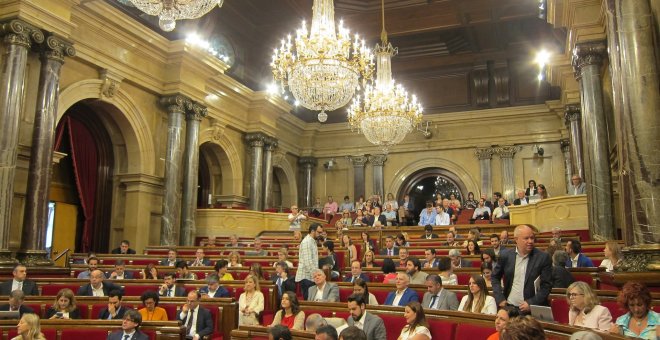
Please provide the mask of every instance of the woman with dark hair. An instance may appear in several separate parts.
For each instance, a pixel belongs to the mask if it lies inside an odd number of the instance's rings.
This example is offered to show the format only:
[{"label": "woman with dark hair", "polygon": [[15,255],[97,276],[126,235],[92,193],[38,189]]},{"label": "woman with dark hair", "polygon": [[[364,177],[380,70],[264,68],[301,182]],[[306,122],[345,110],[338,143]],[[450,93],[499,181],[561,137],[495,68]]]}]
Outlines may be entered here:
[{"label": "woman with dark hair", "polygon": [[327,252],[327,256],[319,261],[321,269],[331,269],[331,278],[334,279],[338,278],[340,276],[339,267],[334,249],[334,242],[329,240],[323,242],[322,249],[323,251]]},{"label": "woman with dark hair", "polygon": [[493,266],[491,262],[482,262],[480,268],[481,275],[484,279],[488,288],[492,287],[491,277],[493,269]]},{"label": "woman with dark hair", "polygon": [[525,196],[528,197],[532,196],[537,194],[537,186],[535,180],[529,180],[528,184],[528,188],[526,188],[525,192]]},{"label": "woman with dark hair", "polygon": [[356,211],[356,217],[353,223],[354,226],[364,227],[367,226],[365,213],[364,210],[361,209]]},{"label": "woman with dark hair", "polygon": [[371,239],[369,234],[366,230],[361,233],[361,242],[363,246],[364,251],[369,250],[374,251],[376,248],[375,241]]},{"label": "woman with dark hair", "polygon": [[396,235],[394,247],[408,247],[410,246],[406,239],[406,235],[402,233],[400,233]]},{"label": "woman with dark hair", "polygon": [[468,294],[463,297],[459,305],[458,310],[468,312],[486,314],[496,314],[497,310],[497,306],[493,297],[488,294],[488,290],[484,278],[477,274],[473,274],[470,279],[468,286]]},{"label": "woman with dark hair", "polygon": [[441,279],[443,285],[457,285],[457,275],[453,273],[453,269],[450,257],[441,257],[438,266],[439,275]]},{"label": "woman with dark hair", "polygon": [[159,296],[157,292],[149,290],[143,293],[140,298],[142,302],[145,307],[138,311],[141,315],[143,321],[168,321],[168,317],[165,309],[158,306],[159,300]]},{"label": "woman with dark hair", "polygon": [[481,251],[477,242],[473,240],[468,240],[467,242],[466,249],[467,255],[480,255],[481,253]]},{"label": "woman with dark hair", "polygon": [[528,315],[514,318],[508,321],[501,332],[500,340],[525,340],[529,339],[538,340],[545,340],[546,338],[542,325],[535,319],[532,316]]},{"label": "woman with dark hair", "polygon": [[478,200],[477,202],[474,198],[474,194],[473,192],[469,192],[467,196],[467,200],[464,201],[463,206],[466,209],[476,209],[478,205]]},{"label": "woman with dark hair", "polygon": [[546,188],[543,184],[539,184],[537,188],[537,194],[541,200],[544,199],[546,199],[550,197],[548,193],[547,192]]},{"label": "woman with dark hair", "polygon": [[393,260],[390,258],[385,258],[383,262],[382,269],[382,271],[385,275],[383,281],[383,283],[395,283],[397,275],[396,271],[396,267]]},{"label": "woman with dark hair", "polygon": [[489,263],[494,267],[496,265],[497,261],[497,256],[494,251],[494,250],[489,248],[482,251],[480,255],[482,263],[486,262]]},{"label": "woman with dark hair", "polygon": [[426,320],[423,308],[419,302],[414,301],[406,304],[404,311],[404,317],[407,325],[402,330],[398,340],[431,340],[432,338],[429,328],[429,324]]},{"label": "woman with dark hair", "polygon": [[282,296],[280,305],[281,309],[278,310],[274,317],[273,321],[270,326],[282,325],[289,329],[304,330],[305,313],[300,310],[299,303],[296,294],[291,291],[285,291]]},{"label": "woman with dark hair", "polygon": [[360,278],[357,278],[353,283],[353,293],[355,294],[359,294],[364,296],[364,301],[366,301],[368,305],[379,305],[379,304],[374,294],[373,294],[368,291],[368,287],[367,282]]},{"label": "woman with dark hair", "polygon": [[504,306],[497,312],[495,320],[495,326],[496,332],[489,336],[486,340],[500,340],[500,334],[506,325],[508,321],[514,318],[519,316],[519,309],[512,306]]},{"label": "woman with dark hair", "polygon": [[365,209],[364,208],[365,204],[364,196],[360,195],[358,199],[359,200],[355,202],[355,209],[356,211]]},{"label": "woman with dark hair", "polygon": [[268,328],[268,339],[271,340],[292,340],[292,335],[290,331],[287,327],[281,325],[277,325],[272,327]]},{"label": "woman with dark hair", "polygon": [[256,276],[258,280],[265,280],[264,273],[263,275],[263,270],[261,264],[257,263],[253,263],[250,267],[249,274],[252,275]]},{"label": "woman with dark hair", "polygon": [[628,281],[623,287],[618,296],[617,301],[620,307],[628,312],[619,317],[616,322],[610,329],[610,333],[615,333],[636,338],[656,340],[660,335],[660,321],[656,312],[651,309],[652,298],[649,290],[643,283],[632,281]]},{"label": "woman with dark hair", "polygon": [[157,280],[159,279],[159,275],[158,270],[153,263],[150,263],[146,265],[146,267],[141,272],[142,279],[146,279]]},{"label": "woman with dark hair", "polygon": [[67,288],[62,288],[57,294],[55,300],[53,304],[46,312],[45,318],[50,319],[80,319],[80,312],[76,305],[76,300],[74,294],[72,290]]}]

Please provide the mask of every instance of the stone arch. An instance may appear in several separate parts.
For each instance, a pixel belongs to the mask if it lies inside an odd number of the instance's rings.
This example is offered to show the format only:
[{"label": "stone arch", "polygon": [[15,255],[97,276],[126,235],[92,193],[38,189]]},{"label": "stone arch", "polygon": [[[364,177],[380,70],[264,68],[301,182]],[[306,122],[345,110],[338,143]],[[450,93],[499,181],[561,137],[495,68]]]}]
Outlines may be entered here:
[{"label": "stone arch", "polygon": [[[143,115],[127,92],[119,88],[112,97],[101,96],[103,81],[96,79],[88,79],[71,84],[60,92],[58,105],[57,120],[61,119],[65,112],[76,103],[85,100],[99,100],[114,107],[114,111],[106,107],[105,111],[110,117],[101,117],[107,122],[109,118],[116,124],[116,129],[123,138],[123,145],[126,149],[126,168],[121,171],[129,174],[134,173],[155,174],[155,154],[152,134]],[[109,131],[113,131],[111,124],[106,125]]]},{"label": "stone arch", "polygon": [[[241,162],[236,148],[230,140],[223,134],[217,132],[215,127],[211,127],[200,131],[199,142],[200,147],[207,142],[211,147],[213,156],[222,170],[222,192],[214,194],[243,196],[243,172]],[[209,164],[217,163],[207,157],[207,161],[211,161]],[[200,152],[200,157],[203,155]]]},{"label": "stone arch", "polygon": [[282,206],[287,208],[299,201],[298,200],[297,183],[294,169],[288,161],[283,153],[274,153],[273,158],[274,176],[278,176],[282,191]]},{"label": "stone arch", "polygon": [[474,177],[461,166],[449,160],[437,158],[431,158],[411,163],[397,171],[387,187],[387,192],[398,193],[403,185],[407,182],[410,176],[421,170],[428,168],[438,168],[443,169],[455,176],[455,181],[461,181],[467,191],[479,192],[479,184]]}]

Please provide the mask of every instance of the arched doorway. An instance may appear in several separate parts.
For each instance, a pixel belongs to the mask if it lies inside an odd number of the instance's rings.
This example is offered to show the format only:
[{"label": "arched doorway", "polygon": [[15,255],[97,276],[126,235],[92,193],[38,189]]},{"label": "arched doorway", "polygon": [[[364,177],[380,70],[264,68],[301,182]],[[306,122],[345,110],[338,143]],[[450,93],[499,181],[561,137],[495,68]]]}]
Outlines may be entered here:
[{"label": "arched doorway", "polygon": [[463,201],[464,195],[467,195],[467,188],[457,175],[445,169],[439,168],[426,168],[418,171],[409,176],[402,185],[400,190],[397,194],[397,198],[401,201],[406,194],[409,195],[414,207],[415,215],[418,215],[425,205],[426,201],[433,201],[436,194],[440,194],[444,197],[449,197],[450,193],[456,195],[457,199]]},{"label": "arched doorway", "polygon": [[229,157],[223,148],[219,145],[212,142],[205,142],[200,147],[200,151],[198,177],[198,208],[209,207],[209,201],[211,202],[210,206],[215,207],[224,207],[231,204],[229,196],[233,195],[233,177]]}]

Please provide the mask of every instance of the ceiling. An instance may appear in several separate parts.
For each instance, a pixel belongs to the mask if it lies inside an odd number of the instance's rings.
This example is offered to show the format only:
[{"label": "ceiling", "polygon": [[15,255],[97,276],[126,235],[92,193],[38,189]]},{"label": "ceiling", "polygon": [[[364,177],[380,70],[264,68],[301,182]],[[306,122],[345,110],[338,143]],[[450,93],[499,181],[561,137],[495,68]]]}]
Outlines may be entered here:
[{"label": "ceiling", "polygon": [[[543,47],[560,52],[566,39],[566,32],[554,28],[539,17],[538,0],[385,0],[386,29],[390,41],[400,52],[392,61],[394,78],[413,91],[419,91],[421,103],[434,103],[425,113],[437,113],[480,108],[472,98],[475,86],[469,85],[461,105],[441,105],[451,99],[437,101],[442,95],[428,89],[439,84],[423,81],[431,75],[464,74],[469,83],[473,71],[497,63],[530,62],[537,50]],[[170,39],[180,39],[193,30],[208,40],[216,40],[223,45],[232,58],[233,66],[227,73],[254,90],[264,90],[272,80],[270,65],[272,51],[287,34],[293,34],[303,20],[311,21],[312,0],[225,0],[223,5],[200,19],[177,22],[177,29],[169,33],[160,31],[155,18],[144,15],[136,9],[122,4],[128,0],[106,0],[121,8],[132,16]],[[335,0],[335,15],[337,20],[342,19],[351,32],[358,33],[372,46],[378,43],[381,29],[380,0]],[[307,122],[316,121],[317,112],[295,107],[292,113]],[[346,121],[346,109],[341,109],[329,114],[328,123]],[[506,105],[515,105],[526,101],[512,101]]]}]

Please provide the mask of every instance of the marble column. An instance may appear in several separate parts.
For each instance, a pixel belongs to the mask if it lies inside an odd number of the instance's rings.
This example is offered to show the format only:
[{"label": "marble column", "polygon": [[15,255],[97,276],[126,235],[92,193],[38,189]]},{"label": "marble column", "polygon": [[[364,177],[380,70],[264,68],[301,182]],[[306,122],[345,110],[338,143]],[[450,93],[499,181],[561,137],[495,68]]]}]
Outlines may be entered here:
[{"label": "marble column", "polygon": [[368,159],[368,157],[364,155],[360,155],[358,156],[351,156],[350,160],[353,166],[354,174],[354,201],[357,201],[360,196],[365,197],[365,165]]},{"label": "marble column", "polygon": [[571,163],[571,174],[577,174],[584,179],[584,172],[582,139],[581,118],[581,110],[579,104],[570,104],[565,106],[565,113],[564,115],[565,123],[569,132],[570,155]]},{"label": "marble column", "polygon": [[566,189],[567,194],[570,194],[569,190],[571,187],[572,183],[571,179],[573,175],[571,153],[571,144],[569,139],[560,139],[560,145],[564,160],[565,175]]},{"label": "marble column", "polygon": [[259,211],[263,210],[263,152],[266,136],[262,133],[249,133],[245,135],[245,140],[251,149],[251,166],[250,189],[250,204],[249,206],[251,210]]},{"label": "marble column", "polygon": [[302,204],[306,209],[310,208],[313,204],[313,170],[317,163],[317,159],[313,157],[301,157],[298,162],[303,168],[303,200]]},{"label": "marble column", "polygon": [[273,151],[278,147],[278,141],[272,137],[268,137],[265,141],[264,149],[263,164],[263,205],[264,209],[270,208],[273,206],[272,197],[273,169]]},{"label": "marble column", "polygon": [[182,195],[181,226],[180,244],[186,246],[193,246],[196,235],[196,226],[195,222],[197,206],[198,188],[199,150],[199,126],[201,121],[208,113],[206,107],[194,102],[191,109],[186,112],[186,128],[185,151],[183,162],[184,171]]},{"label": "marble column", "polygon": [[1,67],[0,80],[0,124],[2,128],[0,135],[0,265],[5,264],[9,265],[15,262],[9,250],[9,234],[14,193],[14,185],[17,156],[20,117],[23,105],[24,89],[28,51],[33,43],[40,43],[44,41],[44,35],[40,30],[20,20],[11,20],[0,24],[0,34],[3,38],[4,50]]},{"label": "marble column", "polygon": [[373,192],[381,197],[381,203],[385,202],[384,183],[384,164],[388,157],[384,154],[377,154],[375,155],[370,155],[368,160],[372,163],[373,169]]},{"label": "marble column", "polygon": [[70,43],[54,36],[48,36],[46,40],[40,55],[41,63],[36,110],[32,138],[32,142],[28,176],[21,244],[17,257],[23,263],[30,266],[42,266],[53,265],[45,248],[48,218],[49,191],[51,182],[54,143],[59,93],[59,80],[61,67],[65,57],[71,57],[75,55],[75,50]]},{"label": "marble column", "polygon": [[502,194],[505,199],[512,203],[515,197],[515,184],[514,169],[513,158],[516,152],[520,150],[520,146],[501,146],[496,149],[497,154],[501,157],[502,175]]},{"label": "marble column", "polygon": [[480,166],[481,193],[486,195],[489,200],[492,195],[492,185],[491,162],[492,156],[494,152],[494,148],[476,148],[475,154],[479,160]]},{"label": "marble column", "polygon": [[592,238],[596,240],[610,240],[615,238],[615,229],[613,223],[613,208],[607,125],[603,104],[602,80],[600,70],[606,51],[606,45],[602,42],[591,42],[576,45],[573,51],[573,58],[572,62],[575,70],[576,78],[580,84],[583,142],[585,155],[585,180],[587,187],[587,200],[589,215],[589,228]]},{"label": "marble column", "polygon": [[164,190],[162,204],[163,205],[161,223],[161,245],[172,246],[178,245],[181,207],[181,171],[183,152],[182,140],[183,132],[184,117],[186,110],[192,108],[192,100],[180,94],[161,98],[160,103],[167,108],[168,114],[168,133],[164,177]]}]

